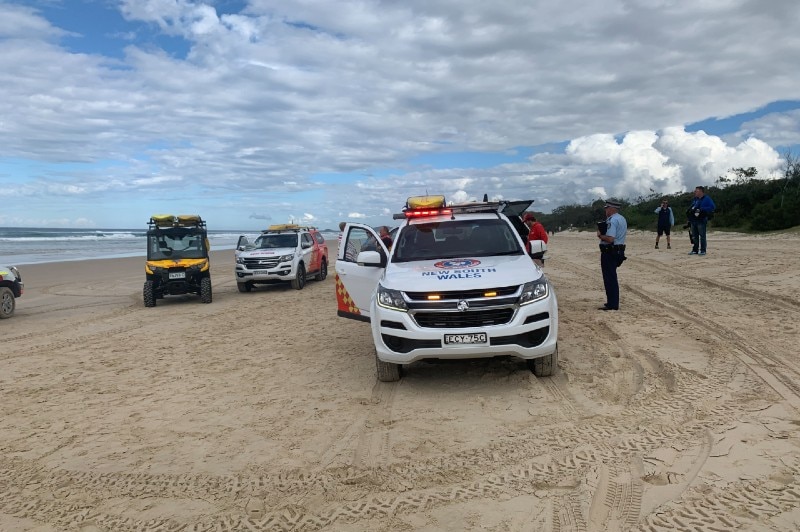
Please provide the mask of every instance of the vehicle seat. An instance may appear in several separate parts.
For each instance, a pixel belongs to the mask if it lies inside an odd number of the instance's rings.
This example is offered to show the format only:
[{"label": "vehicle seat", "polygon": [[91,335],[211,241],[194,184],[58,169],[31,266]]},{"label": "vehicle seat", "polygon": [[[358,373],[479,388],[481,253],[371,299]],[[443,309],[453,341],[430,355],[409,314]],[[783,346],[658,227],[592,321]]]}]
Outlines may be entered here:
[{"label": "vehicle seat", "polygon": [[479,228],[473,231],[471,241],[473,249],[476,251],[488,252],[496,247],[493,241],[492,234],[483,228]]},{"label": "vehicle seat", "polygon": [[415,241],[415,248],[420,249],[433,249],[435,245],[435,238],[432,231],[421,231],[417,233]]}]

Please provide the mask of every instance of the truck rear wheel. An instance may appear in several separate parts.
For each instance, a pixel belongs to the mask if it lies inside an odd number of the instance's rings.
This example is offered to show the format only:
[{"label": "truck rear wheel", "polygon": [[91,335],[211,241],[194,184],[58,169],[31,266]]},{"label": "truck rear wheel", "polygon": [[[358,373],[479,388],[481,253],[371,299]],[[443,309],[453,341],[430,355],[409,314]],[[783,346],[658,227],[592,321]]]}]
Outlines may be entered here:
[{"label": "truck rear wheel", "polygon": [[556,350],[550,355],[534,359],[526,360],[527,366],[534,375],[538,377],[546,377],[551,376],[557,371],[558,354],[558,350],[556,346]]},{"label": "truck rear wheel", "polygon": [[14,294],[10,288],[6,287],[0,287],[0,319],[5,319],[9,318],[13,315],[15,308],[15,299]]},{"label": "truck rear wheel", "polygon": [[244,293],[249,292],[251,291],[253,286],[252,283],[248,282],[237,282],[237,287],[239,291],[240,292]]},{"label": "truck rear wheel", "polygon": [[318,281],[323,281],[327,276],[328,271],[327,270],[327,261],[323,258],[321,262],[321,264],[320,269],[315,278]]},{"label": "truck rear wheel", "polygon": [[400,380],[401,376],[401,365],[382,361],[377,357],[377,352],[375,352],[377,375],[378,380],[382,382],[395,382]]},{"label": "truck rear wheel", "polygon": [[146,281],[144,284],[143,291],[144,307],[156,307],[156,300],[154,292],[154,281]]},{"label": "truck rear wheel", "polygon": [[301,262],[298,266],[296,277],[291,281],[292,288],[297,290],[301,290],[305,286],[306,280],[306,271],[304,266]]},{"label": "truck rear wheel", "polygon": [[201,279],[200,288],[201,303],[212,303],[212,289],[211,280],[209,277],[205,277]]}]

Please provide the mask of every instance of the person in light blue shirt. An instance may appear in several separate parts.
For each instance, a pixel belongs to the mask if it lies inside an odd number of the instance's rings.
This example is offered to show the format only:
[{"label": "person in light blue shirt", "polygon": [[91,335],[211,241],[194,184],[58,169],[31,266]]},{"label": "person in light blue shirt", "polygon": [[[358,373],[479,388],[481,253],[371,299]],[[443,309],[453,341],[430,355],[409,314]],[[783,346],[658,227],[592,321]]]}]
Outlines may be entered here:
[{"label": "person in light blue shirt", "polygon": [[606,295],[606,303],[598,309],[604,311],[619,310],[619,289],[617,269],[626,259],[625,253],[627,230],[627,220],[618,212],[621,207],[620,202],[606,201],[604,206],[606,217],[605,228],[598,227],[597,236],[600,241],[599,245],[601,254],[601,267]]}]

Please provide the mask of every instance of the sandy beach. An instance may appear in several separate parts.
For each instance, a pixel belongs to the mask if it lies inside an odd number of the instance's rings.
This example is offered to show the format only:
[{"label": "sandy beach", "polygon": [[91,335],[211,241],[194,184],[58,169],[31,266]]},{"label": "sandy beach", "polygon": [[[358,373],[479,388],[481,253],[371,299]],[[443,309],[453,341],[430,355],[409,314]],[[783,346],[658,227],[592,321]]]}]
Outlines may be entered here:
[{"label": "sandy beach", "polygon": [[14,317],[1,323],[3,339],[0,355],[0,531],[179,531],[408,530],[437,531],[800,530],[800,330],[800,234],[755,236],[711,232],[707,257],[690,256],[687,234],[678,230],[671,249],[654,250],[655,233],[630,234],[627,260],[620,270],[621,311],[597,312],[604,299],[596,239],[590,232],[553,235],[545,271],[555,285],[560,305],[559,373],[537,380],[518,359],[413,363],[399,383],[377,383],[368,324],[337,318],[334,274],[297,292],[287,284],[238,293],[233,275],[233,250],[212,253],[213,304],[201,304],[197,296],[168,297],[153,308],[143,307],[144,259],[130,258],[21,266],[26,287]]}]

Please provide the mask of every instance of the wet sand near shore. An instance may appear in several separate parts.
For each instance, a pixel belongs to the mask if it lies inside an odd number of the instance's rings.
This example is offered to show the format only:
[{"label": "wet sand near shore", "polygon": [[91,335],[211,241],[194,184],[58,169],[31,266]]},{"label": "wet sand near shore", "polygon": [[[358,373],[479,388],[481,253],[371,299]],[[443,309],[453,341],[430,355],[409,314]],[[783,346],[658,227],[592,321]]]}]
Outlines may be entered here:
[{"label": "wet sand near shore", "polygon": [[26,291],[13,318],[0,322],[0,531],[44,531],[401,530],[441,531],[792,530],[800,529],[800,330],[800,235],[756,236],[711,232],[707,257],[690,256],[686,235],[673,234],[673,250],[654,250],[655,233],[631,233],[627,260],[620,270],[621,311],[597,312],[604,297],[594,234],[564,232],[552,236],[545,268],[560,300],[559,373],[537,380],[518,359],[495,359],[414,363],[399,383],[377,383],[369,324],[337,318],[334,273],[297,291],[286,284],[239,293],[233,275],[233,250],[212,252],[213,303],[203,305],[195,295],[159,299],[156,308],[143,307],[144,258],[124,258],[21,266]]}]

